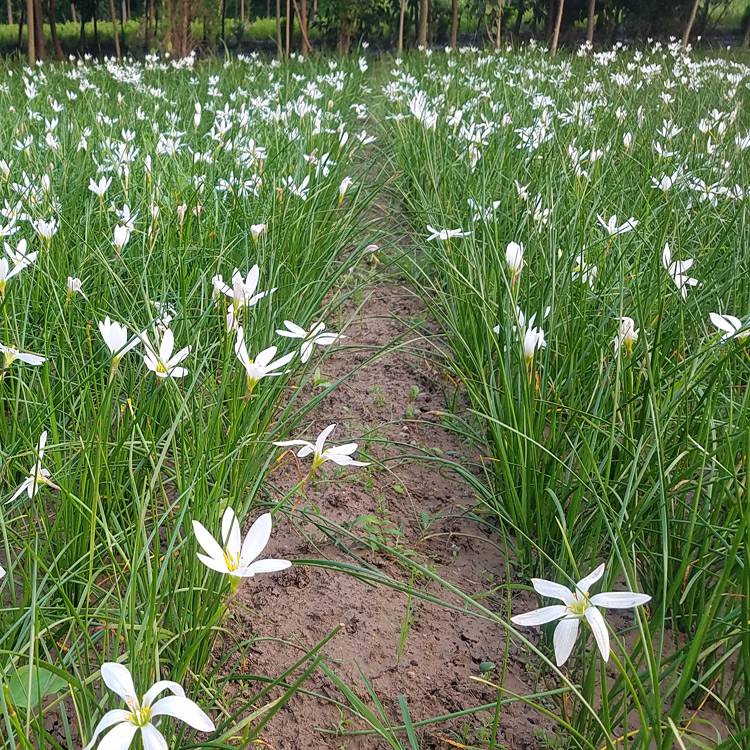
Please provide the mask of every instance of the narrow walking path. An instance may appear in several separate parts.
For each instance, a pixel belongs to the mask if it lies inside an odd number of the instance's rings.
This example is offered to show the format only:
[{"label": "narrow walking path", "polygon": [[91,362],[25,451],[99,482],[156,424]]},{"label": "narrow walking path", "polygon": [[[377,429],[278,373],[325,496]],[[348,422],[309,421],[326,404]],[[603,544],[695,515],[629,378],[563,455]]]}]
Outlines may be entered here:
[{"label": "narrow walking path", "polygon": [[[334,437],[340,442],[365,439],[374,465],[365,469],[324,467],[323,477],[310,484],[293,515],[299,527],[281,518],[268,551],[271,556],[299,559],[321,558],[352,563],[342,546],[304,522],[303,509],[318,508],[321,515],[359,535],[365,543],[349,550],[395,579],[450,600],[436,585],[412,579],[393,557],[367,548],[368,536],[399,551],[491,606],[502,606],[492,589],[503,582],[503,554],[496,535],[486,532],[469,514],[476,502],[466,483],[417,457],[422,448],[469,466],[480,458],[440,423],[447,411],[445,392],[453,388],[427,358],[424,341],[411,328],[426,321],[424,305],[387,270],[374,273],[363,299],[353,299],[344,306],[339,318],[348,321],[345,344],[328,352],[320,365],[322,378],[332,381],[354,373],[319,405],[299,437],[312,438],[329,423],[338,423]],[[253,673],[276,677],[339,623],[344,626],[325,648],[327,666],[371,706],[364,678],[369,680],[395,726],[401,722],[398,695],[404,695],[414,722],[494,702],[496,691],[471,679],[481,675],[480,664],[503,660],[504,640],[496,624],[411,597],[385,586],[373,587],[343,572],[299,565],[284,574],[254,579],[242,587],[233,611],[236,640],[253,639],[253,648],[245,655],[244,666]],[[381,738],[336,736],[334,732],[365,728],[352,715],[320,697],[298,693],[271,721],[261,735],[269,747],[281,750],[389,747]],[[448,747],[444,739],[451,730],[468,743],[479,742],[492,714],[486,712],[426,728],[422,749]],[[539,717],[518,702],[504,710],[500,730],[509,748],[534,747]],[[302,686],[307,690],[343,703],[347,701],[320,670]],[[512,644],[506,689],[528,694],[530,687],[514,676],[525,672]],[[300,478],[295,458],[289,453],[276,482],[287,490]],[[372,351],[390,345],[390,349],[372,362]]]}]

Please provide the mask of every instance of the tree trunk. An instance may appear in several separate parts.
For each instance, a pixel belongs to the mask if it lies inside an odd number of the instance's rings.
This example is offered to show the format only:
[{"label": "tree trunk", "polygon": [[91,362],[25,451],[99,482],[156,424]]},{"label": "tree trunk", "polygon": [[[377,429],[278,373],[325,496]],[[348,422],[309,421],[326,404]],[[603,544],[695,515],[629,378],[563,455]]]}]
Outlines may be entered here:
[{"label": "tree trunk", "polygon": [[686,48],[688,44],[693,25],[694,24],[700,0],[693,0],[689,17],[682,36],[682,47]]},{"label": "tree trunk", "polygon": [[349,53],[351,42],[351,30],[350,19],[345,9],[340,17],[338,33],[338,47],[340,54],[345,55]]},{"label": "tree trunk", "polygon": [[456,49],[458,36],[459,22],[459,0],[452,0],[451,15],[451,30],[450,43],[451,49]]},{"label": "tree trunk", "polygon": [[282,42],[281,19],[281,0],[276,0],[276,31],[277,53],[277,57],[280,61],[282,57]]},{"label": "tree trunk", "polygon": [[397,51],[400,55],[403,51],[404,41],[404,21],[406,5],[406,0],[400,0],[399,25],[397,45]]},{"label": "tree trunk", "polygon": [[586,41],[590,46],[593,41],[595,17],[596,4],[596,0],[588,0],[587,20]]},{"label": "tree trunk", "polygon": [[748,19],[744,32],[742,42],[742,46],[745,50],[750,47],[750,19]]},{"label": "tree trunk", "polygon": [[64,53],[57,33],[56,22],[56,0],[49,0],[49,17],[51,37],[53,45],[56,60],[61,62],[64,58]]},{"label": "tree trunk", "polygon": [[419,46],[427,47],[428,28],[429,20],[429,0],[421,0],[421,5],[419,21],[419,25],[418,38],[417,42]]},{"label": "tree trunk", "polygon": [[707,27],[709,16],[710,10],[711,0],[704,0],[704,4],[701,11],[701,15],[698,27],[698,35],[701,36],[705,35]]},{"label": "tree trunk", "polygon": [[498,0],[495,43],[494,46],[496,51],[500,49],[502,37],[502,31],[503,9],[504,0]]},{"label": "tree trunk", "polygon": [[285,58],[288,60],[291,52],[291,41],[293,20],[291,10],[291,0],[286,0],[286,17],[285,40]]},{"label": "tree trunk", "polygon": [[128,11],[127,4],[126,0],[121,0],[121,22],[123,29],[128,20]]},{"label": "tree trunk", "polygon": [[71,15],[71,19],[73,23],[77,23],[78,20],[77,15],[76,7],[74,3],[71,3],[70,6]]},{"label": "tree trunk", "polygon": [[98,19],[96,9],[96,5],[94,3],[92,13],[93,18],[94,40],[98,56],[101,57],[101,47],[99,35],[98,30]]},{"label": "tree trunk", "polygon": [[7,21],[9,25],[13,25],[14,21],[13,16],[12,0],[6,0],[7,12]]},{"label": "tree trunk", "polygon": [[145,21],[144,40],[145,51],[148,55],[150,51],[152,42],[152,26],[151,24],[153,16],[153,0],[146,0],[145,7],[145,14],[144,23]]},{"label": "tree trunk", "polygon": [[225,36],[225,29],[226,7],[226,0],[220,0],[221,32],[221,39],[223,43]]},{"label": "tree trunk", "polygon": [[109,8],[112,27],[112,32],[117,60],[121,60],[121,51],[116,9],[114,0],[109,0]]},{"label": "tree trunk", "polygon": [[47,57],[46,43],[44,33],[44,14],[42,10],[41,0],[34,0],[34,21],[35,37],[36,55],[38,60],[45,60]]},{"label": "tree trunk", "polygon": [[310,44],[308,34],[308,17],[307,0],[300,0],[299,10],[300,8],[300,23],[302,40],[301,41],[301,51],[303,56],[307,56],[310,52],[311,45]]},{"label": "tree trunk", "polygon": [[28,35],[27,50],[29,65],[34,65],[36,60],[35,30],[34,13],[34,0],[27,0],[26,11]]},{"label": "tree trunk", "polygon": [[244,0],[240,0],[240,22],[244,27],[245,21],[245,4]]},{"label": "tree trunk", "polygon": [[82,12],[80,22],[79,47],[79,54],[83,54],[85,50],[85,17]]},{"label": "tree trunk", "polygon": [[556,54],[558,49],[559,39],[562,20],[564,7],[564,0],[558,0],[558,5],[556,18],[550,49],[552,55]]},{"label": "tree trunk", "polygon": [[522,24],[523,17],[525,10],[525,4],[524,0],[519,0],[516,17],[515,21],[513,34],[515,37],[519,37]]},{"label": "tree trunk", "polygon": [[191,45],[190,40],[191,0],[182,0],[181,25],[180,43],[181,49],[180,53],[181,57],[186,57],[190,52]]}]

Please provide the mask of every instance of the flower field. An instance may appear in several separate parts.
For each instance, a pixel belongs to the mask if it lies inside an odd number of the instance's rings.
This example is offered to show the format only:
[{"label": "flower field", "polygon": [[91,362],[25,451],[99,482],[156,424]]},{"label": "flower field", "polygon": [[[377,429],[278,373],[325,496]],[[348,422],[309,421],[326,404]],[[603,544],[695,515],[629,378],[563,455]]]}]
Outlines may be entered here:
[{"label": "flower field", "polygon": [[[0,447],[0,736],[6,748],[394,748],[743,748],[750,740],[750,513],[746,493],[750,424],[748,407],[750,68],[731,53],[709,56],[654,42],[645,47],[552,56],[537,47],[292,60],[284,65],[257,55],[212,62],[160,59],[2,67],[0,71],[1,398]],[[427,633],[429,618],[460,659],[448,668]],[[294,645],[294,656],[260,674],[273,640]],[[451,676],[432,698],[418,675]],[[294,706],[310,706],[314,720],[303,728]],[[319,612],[295,620],[305,598]],[[392,653],[376,670],[366,654]],[[294,622],[282,635],[263,628]]]}]

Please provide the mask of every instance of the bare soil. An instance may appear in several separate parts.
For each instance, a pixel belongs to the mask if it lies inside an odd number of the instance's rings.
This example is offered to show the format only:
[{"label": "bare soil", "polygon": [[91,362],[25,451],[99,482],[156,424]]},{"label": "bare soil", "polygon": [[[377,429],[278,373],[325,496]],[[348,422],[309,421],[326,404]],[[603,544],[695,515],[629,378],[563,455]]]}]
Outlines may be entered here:
[{"label": "bare soil", "polygon": [[[492,589],[504,580],[504,555],[492,530],[485,530],[471,513],[475,501],[466,483],[418,457],[420,446],[471,466],[480,458],[442,425],[449,386],[424,355],[410,329],[412,320],[425,318],[424,306],[403,286],[383,279],[372,284],[363,303],[343,310],[354,317],[345,332],[347,345],[328,353],[319,366],[327,380],[357,371],[319,405],[302,437],[313,439],[328,423],[339,423],[333,437],[344,443],[368,435],[367,450],[375,464],[369,468],[323,469],[323,476],[309,486],[289,521],[280,517],[267,553],[273,557],[318,558],[351,562],[352,552],[392,577],[410,583],[408,575],[392,556],[360,546],[346,551],[303,520],[303,510],[318,507],[320,514],[366,537],[381,538],[496,611],[504,606]],[[407,596],[386,586],[372,586],[342,572],[297,565],[285,573],[252,579],[242,586],[232,609],[236,639],[254,639],[254,646],[244,657],[253,673],[276,677],[339,623],[344,627],[325,648],[326,663],[372,708],[362,674],[371,682],[393,725],[402,724],[397,696],[404,695],[414,722],[494,702],[496,691],[476,681],[482,662],[502,663],[506,646],[501,629],[491,621]],[[379,736],[336,736],[335,731],[365,728],[328,699],[347,701],[320,670],[303,686],[319,696],[297,693],[264,729],[262,739],[271,749],[294,750],[382,748],[388,746]],[[423,749],[485,745],[493,714],[486,712],[419,729]],[[498,735],[502,746],[518,750],[540,746],[540,734],[549,728],[535,712],[518,702],[502,709]],[[513,644],[509,644],[505,688],[525,694],[534,690],[534,676],[526,670],[525,655]],[[307,466],[298,467],[291,453],[275,481],[290,488]],[[453,604],[461,604],[434,583],[411,580],[412,584]],[[373,350],[397,341],[403,344],[368,364]],[[246,685],[247,692],[260,686]]]}]

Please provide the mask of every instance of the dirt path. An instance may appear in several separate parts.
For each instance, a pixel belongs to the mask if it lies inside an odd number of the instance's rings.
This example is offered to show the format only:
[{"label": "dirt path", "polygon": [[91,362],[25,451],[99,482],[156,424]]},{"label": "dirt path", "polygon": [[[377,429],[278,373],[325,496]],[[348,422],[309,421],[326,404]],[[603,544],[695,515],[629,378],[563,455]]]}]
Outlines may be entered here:
[{"label": "dirt path", "polygon": [[[301,436],[313,438],[327,423],[338,422],[335,436],[342,442],[373,432],[385,442],[371,443],[368,452],[385,466],[324,470],[325,476],[309,488],[303,505],[320,508],[321,514],[364,535],[368,531],[390,539],[392,544],[467,592],[481,596],[502,578],[502,553],[495,540],[465,515],[475,503],[469,488],[455,477],[441,473],[434,463],[396,458],[407,452],[403,445],[426,446],[460,461],[478,459],[439,423],[446,408],[443,379],[414,345],[407,345],[362,368],[320,404]],[[249,658],[251,671],[274,677],[284,671],[302,652],[292,644],[310,648],[340,622],[344,627],[326,647],[327,663],[363,700],[368,700],[359,667],[371,682],[394,724],[401,724],[398,695],[405,695],[413,722],[494,701],[494,692],[470,678],[480,674],[479,663],[502,659],[503,633],[492,623],[414,599],[384,586],[372,587],[344,573],[298,566],[284,574],[257,578],[241,588],[240,599],[233,608],[237,638],[258,638]],[[368,360],[372,349],[399,340],[414,340],[409,321],[425,318],[422,303],[393,280],[375,280],[345,334],[350,345],[328,355],[320,366],[326,379],[339,378]],[[262,739],[277,750],[315,750],[319,748],[379,748],[388,746],[376,736],[352,738],[322,734],[317,728],[362,728],[336,706],[312,696],[297,694],[266,728]],[[347,559],[340,549],[310,527],[313,545],[288,522],[280,521],[268,550],[271,557]],[[538,717],[517,703],[502,713],[501,734],[508,748],[534,747]],[[482,723],[490,720],[489,714],[454,721],[449,727],[467,744],[482,741]],[[403,579],[406,574],[388,556],[372,554],[364,545],[357,551],[392,577]],[[437,725],[424,731],[422,748],[447,747],[448,727]],[[340,701],[345,700],[320,671],[304,687]],[[528,692],[529,687],[510,675],[505,682],[508,689]],[[521,658],[511,646],[512,672],[523,674]],[[291,487],[297,475],[290,468],[279,482]],[[343,313],[344,318],[354,310],[353,302]],[[401,447],[388,447],[389,440],[401,443]],[[283,639],[286,645],[263,638]]]}]

